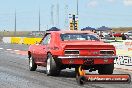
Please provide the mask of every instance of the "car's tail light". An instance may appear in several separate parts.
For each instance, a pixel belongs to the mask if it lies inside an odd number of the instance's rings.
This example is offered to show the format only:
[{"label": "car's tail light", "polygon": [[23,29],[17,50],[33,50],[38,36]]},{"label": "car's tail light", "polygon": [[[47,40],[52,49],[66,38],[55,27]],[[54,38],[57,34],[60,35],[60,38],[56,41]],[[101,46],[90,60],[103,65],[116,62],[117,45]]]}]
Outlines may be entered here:
[{"label": "car's tail light", "polygon": [[112,50],[100,50],[100,54],[103,55],[114,55],[114,51]]},{"label": "car's tail light", "polygon": [[65,50],[65,55],[79,55],[79,50]]}]

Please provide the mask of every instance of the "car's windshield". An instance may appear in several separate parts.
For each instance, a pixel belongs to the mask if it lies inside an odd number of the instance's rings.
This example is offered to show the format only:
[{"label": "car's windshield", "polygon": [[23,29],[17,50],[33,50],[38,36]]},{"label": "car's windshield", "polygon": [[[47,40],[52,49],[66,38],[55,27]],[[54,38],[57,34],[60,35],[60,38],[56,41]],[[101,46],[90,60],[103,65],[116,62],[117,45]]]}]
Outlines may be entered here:
[{"label": "car's windshield", "polygon": [[71,33],[67,33],[65,34],[61,34],[61,37],[62,41],[66,41],[69,40],[67,41],[74,40],[94,40],[98,41],[99,39],[93,35],[92,34],[82,33],[74,33],[76,34]]}]

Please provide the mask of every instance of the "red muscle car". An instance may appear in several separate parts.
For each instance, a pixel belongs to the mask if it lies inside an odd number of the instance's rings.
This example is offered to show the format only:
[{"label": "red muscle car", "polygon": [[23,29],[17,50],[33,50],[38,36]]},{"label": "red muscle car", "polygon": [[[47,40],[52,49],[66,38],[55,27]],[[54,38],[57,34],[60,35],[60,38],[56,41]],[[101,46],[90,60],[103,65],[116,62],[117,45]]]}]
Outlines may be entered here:
[{"label": "red muscle car", "polygon": [[62,69],[71,68],[75,68],[75,72],[77,70],[80,65],[82,65],[83,69],[90,70],[88,71],[93,71],[98,70],[98,73],[101,74],[111,74],[113,73],[114,65],[114,60],[117,56],[116,55],[116,51],[114,46],[112,45],[110,45],[99,40],[92,32],[82,31],[50,31],[46,33],[43,38],[39,44],[33,45],[30,46],[28,51],[29,63],[29,67],[30,71],[35,71],[37,68],[37,66],[42,66],[46,67],[46,71],[47,75],[59,75],[59,74]]},{"label": "red muscle car", "polygon": [[122,35],[122,33],[113,33],[113,36],[116,37],[121,37]]}]

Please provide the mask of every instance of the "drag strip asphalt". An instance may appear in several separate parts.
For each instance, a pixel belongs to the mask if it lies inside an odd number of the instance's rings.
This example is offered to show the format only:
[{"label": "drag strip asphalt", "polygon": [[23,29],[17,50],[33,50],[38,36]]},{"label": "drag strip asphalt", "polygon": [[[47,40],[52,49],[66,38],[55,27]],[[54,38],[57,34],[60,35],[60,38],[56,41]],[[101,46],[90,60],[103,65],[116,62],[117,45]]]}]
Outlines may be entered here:
[{"label": "drag strip asphalt", "polygon": [[[87,84],[83,86],[81,86],[77,85],[75,77],[75,73],[73,69],[69,69],[63,70],[59,76],[58,77],[48,76],[45,73],[45,67],[39,67],[38,66],[37,71],[29,71],[28,66],[28,62],[27,55],[23,55],[15,53],[11,53],[11,51],[16,52],[23,51],[27,51],[28,47],[28,45],[9,44],[0,43],[0,88],[132,88],[132,83],[128,84]],[[127,71],[118,70],[114,70],[114,73],[117,74],[130,74],[132,77],[132,73]]]}]

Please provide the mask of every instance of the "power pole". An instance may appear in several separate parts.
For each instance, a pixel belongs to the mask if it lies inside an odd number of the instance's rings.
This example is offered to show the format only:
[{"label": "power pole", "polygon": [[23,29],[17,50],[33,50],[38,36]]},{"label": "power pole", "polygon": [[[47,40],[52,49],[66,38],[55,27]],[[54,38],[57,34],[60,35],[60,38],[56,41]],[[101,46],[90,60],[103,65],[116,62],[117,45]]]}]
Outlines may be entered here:
[{"label": "power pole", "polygon": [[40,24],[41,26],[40,19],[40,8],[39,11],[39,32],[40,30]]},{"label": "power pole", "polygon": [[53,4],[51,7],[51,25],[54,26],[54,19],[53,14],[54,16],[53,12],[54,6]]},{"label": "power pole", "polygon": [[79,14],[78,9],[78,0],[77,1],[77,16]]},{"label": "power pole", "polygon": [[55,25],[59,27],[59,3],[57,3],[57,25]]},{"label": "power pole", "polygon": [[15,18],[14,22],[15,20],[14,31],[14,36],[16,36],[16,9],[15,11]]},{"label": "power pole", "polygon": [[66,5],[65,8],[65,29],[68,29],[68,14],[69,16],[68,11],[68,5]]}]

